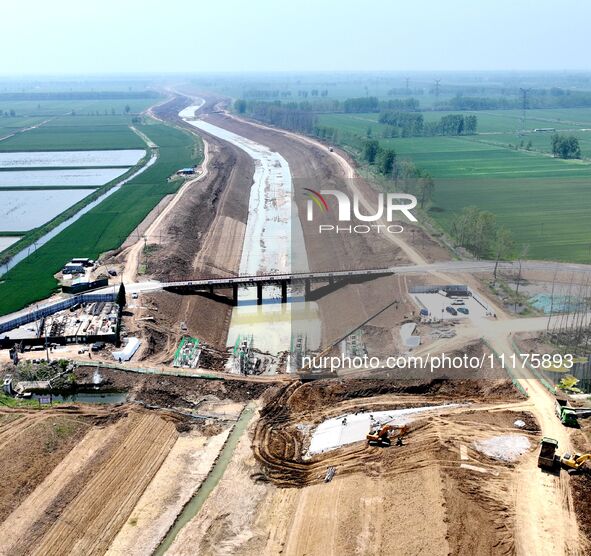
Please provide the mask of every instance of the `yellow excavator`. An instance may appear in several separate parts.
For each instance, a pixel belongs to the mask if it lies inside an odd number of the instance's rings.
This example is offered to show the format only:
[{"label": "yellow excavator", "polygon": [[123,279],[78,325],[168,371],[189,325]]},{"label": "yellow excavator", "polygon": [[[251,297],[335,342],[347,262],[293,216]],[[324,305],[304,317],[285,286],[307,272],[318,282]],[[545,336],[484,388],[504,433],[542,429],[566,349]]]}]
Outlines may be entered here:
[{"label": "yellow excavator", "polygon": [[586,461],[591,460],[591,453],[581,454],[574,454],[566,453],[561,457],[560,462],[563,467],[569,471],[569,473],[578,471],[582,469]]},{"label": "yellow excavator", "polygon": [[402,445],[402,439],[408,431],[407,425],[399,426],[387,424],[383,424],[376,427],[372,427],[366,437],[369,444],[384,447],[391,446],[391,438],[396,436],[398,445]]}]

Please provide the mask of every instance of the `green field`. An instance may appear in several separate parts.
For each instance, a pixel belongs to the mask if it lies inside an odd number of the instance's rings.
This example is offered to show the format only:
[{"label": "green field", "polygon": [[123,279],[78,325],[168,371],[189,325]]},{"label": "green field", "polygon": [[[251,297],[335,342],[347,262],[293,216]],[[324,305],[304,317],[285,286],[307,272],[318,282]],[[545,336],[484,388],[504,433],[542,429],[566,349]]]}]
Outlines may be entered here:
[{"label": "green field", "polygon": [[[319,124],[339,129],[339,142],[357,149],[366,137],[370,127],[372,137],[379,139],[382,146],[393,148],[399,157],[411,159],[420,168],[430,172],[435,179],[436,187],[430,214],[444,229],[449,230],[453,218],[465,206],[475,205],[496,215],[498,222],[511,230],[519,246],[528,245],[528,258],[583,262],[591,262],[591,161],[560,160],[549,156],[551,133],[542,132],[517,135],[514,130],[521,127],[522,111],[496,111],[492,112],[472,112],[478,116],[478,135],[463,137],[426,137],[382,139],[383,125],[377,122],[378,114],[335,114],[319,116]],[[591,122],[591,109],[533,110],[527,113],[527,126],[529,130],[539,127],[550,127],[577,135],[580,139],[583,157],[591,157],[591,131],[583,131]],[[514,149],[522,141],[532,141],[532,150]],[[426,112],[425,120],[440,118],[444,112]]]},{"label": "green field", "polygon": [[202,149],[195,149],[197,137],[162,123],[151,123],[137,127],[159,146],[160,156],[156,163],[86,214],[6,274],[0,284],[0,314],[15,311],[34,301],[48,297],[57,288],[53,275],[73,256],[96,258],[102,253],[119,246],[138,224],[165,195],[176,192],[182,182],[177,180],[168,183],[167,178],[179,168],[200,162]]},{"label": "green field", "polygon": [[61,100],[12,100],[0,99],[0,111],[4,112],[14,110],[17,116],[56,116],[68,114],[73,111],[79,115],[93,115],[97,112],[102,115],[109,114],[114,110],[116,114],[124,114],[125,107],[129,106],[131,113],[139,113],[156,103],[158,99],[152,98],[131,98],[129,99],[110,99],[88,100],[69,99]]},{"label": "green field", "polygon": [[58,117],[36,128],[16,135],[0,142],[0,152],[31,151],[87,150],[116,149],[145,148],[145,144],[139,136],[130,129],[131,117],[127,116],[76,116]]}]

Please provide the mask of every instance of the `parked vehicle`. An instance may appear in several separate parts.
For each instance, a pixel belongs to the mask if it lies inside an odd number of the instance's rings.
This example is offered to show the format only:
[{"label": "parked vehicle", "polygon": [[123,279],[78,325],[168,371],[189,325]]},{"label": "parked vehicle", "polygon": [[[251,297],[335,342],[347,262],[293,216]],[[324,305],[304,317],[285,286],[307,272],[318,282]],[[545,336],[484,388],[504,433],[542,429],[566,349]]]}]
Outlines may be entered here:
[{"label": "parked vehicle", "polygon": [[538,467],[552,471],[560,468],[560,459],[556,452],[558,445],[557,440],[547,437],[543,437],[540,443],[540,453],[538,459]]},{"label": "parked vehicle", "polygon": [[458,307],[457,311],[462,314],[467,315],[469,314],[469,309],[465,307]]},{"label": "parked vehicle", "polygon": [[447,306],[445,310],[450,314],[453,316],[456,316],[457,314],[457,313],[456,309],[451,306]]}]

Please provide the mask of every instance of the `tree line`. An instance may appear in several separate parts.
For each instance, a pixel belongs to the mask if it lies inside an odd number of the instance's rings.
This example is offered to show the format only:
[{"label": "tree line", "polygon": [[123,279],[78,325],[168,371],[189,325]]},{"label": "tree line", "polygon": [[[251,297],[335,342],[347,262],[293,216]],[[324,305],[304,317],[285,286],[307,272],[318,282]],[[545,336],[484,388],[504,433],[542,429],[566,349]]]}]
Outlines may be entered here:
[{"label": "tree line", "polygon": [[235,110],[241,114],[247,113],[255,119],[259,120],[272,125],[299,132],[310,134],[313,132],[316,118],[313,112],[300,109],[296,103],[283,104],[279,101],[274,102],[254,101],[247,101],[240,99],[235,101],[234,106]]},{"label": "tree line", "polygon": [[144,90],[146,91],[89,91],[67,92],[19,93],[0,93],[0,101],[4,100],[9,101],[20,101],[25,100],[30,101],[53,100],[114,100],[129,99],[158,98],[160,95],[155,91]]},{"label": "tree line", "polygon": [[407,159],[398,159],[394,149],[381,147],[378,140],[373,139],[365,141],[362,152],[362,158],[380,174],[388,179],[392,180],[395,190],[413,194],[417,197],[420,207],[423,208],[431,201],[435,188],[435,184],[431,175],[427,172],[419,168],[411,161]]},{"label": "tree line", "polygon": [[[258,89],[250,89],[244,91],[242,96],[246,99],[268,99],[291,98],[293,94],[291,90],[282,90],[274,89],[276,90]],[[308,96],[313,97],[328,97],[328,89],[323,89],[321,90],[316,88],[309,90],[298,90],[296,94],[299,97],[307,98]]]},{"label": "tree line", "polygon": [[[496,97],[488,97],[466,96],[459,94],[450,99],[435,103],[435,110],[456,110],[467,111],[521,109],[523,105],[523,99],[518,96],[512,98],[495,96]],[[547,90],[530,91],[527,100],[527,108],[533,109],[556,108],[574,108],[591,107],[591,92],[563,90],[561,94],[552,94]]]},{"label": "tree line", "polygon": [[573,135],[568,136],[560,134],[553,134],[551,141],[552,154],[556,157],[564,159],[577,159],[581,158],[581,151],[579,141],[577,137]]},{"label": "tree line", "polygon": [[471,135],[476,133],[477,127],[477,117],[473,115],[452,114],[444,116],[437,121],[429,122],[425,122],[422,113],[402,112],[381,112],[378,122],[392,126],[388,131],[389,137],[395,137],[399,136],[406,137],[427,136],[444,135],[448,136]]},{"label": "tree line", "polygon": [[493,258],[497,261],[511,257],[515,246],[511,233],[508,229],[497,224],[495,215],[491,212],[482,210],[474,206],[463,208],[460,214],[456,216],[452,222],[450,231],[452,236],[456,241],[458,245],[468,250],[478,258]]}]

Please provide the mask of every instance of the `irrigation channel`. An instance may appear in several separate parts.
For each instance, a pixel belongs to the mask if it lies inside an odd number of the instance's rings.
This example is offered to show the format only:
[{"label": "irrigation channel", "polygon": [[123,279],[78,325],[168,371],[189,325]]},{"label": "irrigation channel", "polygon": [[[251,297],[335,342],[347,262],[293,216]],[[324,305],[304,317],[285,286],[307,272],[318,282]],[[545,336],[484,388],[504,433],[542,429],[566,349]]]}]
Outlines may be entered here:
[{"label": "irrigation channel", "polygon": [[[271,151],[268,147],[202,120],[195,119],[194,113],[202,104],[197,104],[184,109],[179,115],[189,124],[207,133],[236,146],[246,152],[254,160],[255,168],[250,194],[248,214],[239,270],[240,275],[250,276],[260,274],[302,272],[310,272],[304,246],[303,231],[293,199],[292,177],[288,163],[279,153]],[[290,291],[288,304],[282,304],[280,290],[275,286],[266,286],[263,293],[263,305],[256,305],[256,289],[244,288],[239,292],[238,305],[233,311],[227,341],[227,346],[233,346],[242,339],[251,339],[253,346],[262,351],[276,353],[289,350],[296,338],[303,337],[311,350],[320,346],[320,326],[317,303],[305,302],[300,292]]]},{"label": "irrigation channel", "polygon": [[236,448],[237,444],[248,425],[255,410],[254,406],[249,405],[242,412],[239,418],[236,422],[223,447],[213,467],[208,475],[192,498],[183,509],[170,529],[152,556],[163,556],[171,546],[178,534],[188,522],[190,522],[198,513],[210,494],[223,476]]},{"label": "irrigation channel", "polygon": [[[0,268],[0,277],[24,260],[37,249],[55,237],[69,226],[117,191],[124,185],[145,171],[157,161],[158,157],[158,149],[150,146],[150,159],[134,173],[120,181],[96,199],[83,207],[81,210],[36,240],[32,246],[30,245],[17,253],[4,264]],[[141,138],[145,140],[145,136]]]}]

